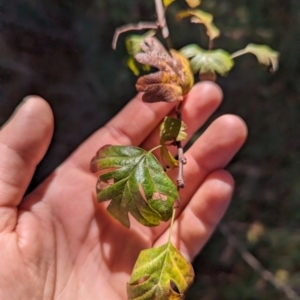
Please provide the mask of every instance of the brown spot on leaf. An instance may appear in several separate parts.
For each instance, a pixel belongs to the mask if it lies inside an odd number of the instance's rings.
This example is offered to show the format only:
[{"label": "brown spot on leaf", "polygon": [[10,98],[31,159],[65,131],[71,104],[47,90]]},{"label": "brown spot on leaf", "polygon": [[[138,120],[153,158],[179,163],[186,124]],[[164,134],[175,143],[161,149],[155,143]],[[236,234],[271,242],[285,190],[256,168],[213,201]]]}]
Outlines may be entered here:
[{"label": "brown spot on leaf", "polygon": [[153,201],[154,200],[158,200],[165,201],[168,199],[168,196],[165,194],[157,192],[154,192],[152,196]]}]

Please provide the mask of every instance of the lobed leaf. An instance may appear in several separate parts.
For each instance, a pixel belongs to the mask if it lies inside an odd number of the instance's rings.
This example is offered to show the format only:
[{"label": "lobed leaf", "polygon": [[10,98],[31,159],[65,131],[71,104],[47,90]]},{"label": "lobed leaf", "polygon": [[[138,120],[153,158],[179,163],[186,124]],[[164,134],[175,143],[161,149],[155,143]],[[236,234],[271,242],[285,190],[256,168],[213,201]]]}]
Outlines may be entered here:
[{"label": "lobed leaf", "polygon": [[96,190],[98,202],[111,201],[107,208],[108,212],[125,226],[130,227],[128,212],[138,221],[145,226],[155,226],[159,225],[160,221],[166,221],[171,218],[174,201],[179,198],[176,186],[166,174],[154,155],[140,148],[131,146],[116,146],[108,145],[101,148],[91,162],[91,172],[99,172],[99,177]]},{"label": "lobed leaf", "polygon": [[177,19],[183,19],[181,18],[191,17],[191,22],[203,24],[206,28],[206,32],[210,40],[212,40],[220,36],[220,31],[215,25],[213,22],[213,15],[206,12],[202,10],[196,9],[198,10],[194,9],[192,10],[188,10],[182,11],[177,14]]},{"label": "lobed leaf", "polygon": [[259,62],[260,63],[267,66],[271,66],[271,71],[274,72],[278,69],[279,52],[275,51],[268,46],[264,45],[252,44],[248,44],[245,48],[232,54],[232,58],[245,54],[250,53],[254,54]]},{"label": "lobed leaf", "polygon": [[129,282],[127,285],[128,300],[156,300],[183,299],[185,293],[190,285],[192,284],[194,276],[194,272],[190,263],[186,261],[180,252],[170,242],[157,248],[142,250],[135,265]]},{"label": "lobed leaf", "polygon": [[139,53],[134,57],[140,64],[147,64],[160,70],[158,72],[146,75],[139,78],[136,84],[136,87],[139,92],[144,92],[143,101],[148,102],[155,102],[164,101],[168,102],[181,101],[183,100],[183,96],[187,94],[193,86],[194,80],[193,74],[192,74],[188,60],[181,54],[174,50],[170,50],[170,54],[157,39],[153,37],[147,37],[141,46],[144,53]]},{"label": "lobed leaf", "polygon": [[223,76],[227,74],[233,66],[234,62],[229,53],[221,49],[215,50],[205,50],[201,48],[196,44],[192,44],[185,47],[179,51],[186,57],[190,59],[190,63],[193,73],[199,72],[200,74],[213,73],[217,73]]},{"label": "lobed leaf", "polygon": [[167,116],[168,117],[165,117],[163,122],[160,127],[160,140],[161,144],[163,144],[168,141],[181,141],[187,138],[187,134],[185,131],[187,127],[186,126],[184,122],[176,118],[171,117]]}]

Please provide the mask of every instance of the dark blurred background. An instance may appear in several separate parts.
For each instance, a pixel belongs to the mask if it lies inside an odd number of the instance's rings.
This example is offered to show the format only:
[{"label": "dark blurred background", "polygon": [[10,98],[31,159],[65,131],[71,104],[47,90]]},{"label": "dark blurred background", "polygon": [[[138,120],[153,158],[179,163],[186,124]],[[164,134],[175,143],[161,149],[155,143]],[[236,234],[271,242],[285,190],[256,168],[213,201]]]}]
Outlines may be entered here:
[{"label": "dark blurred background", "polygon": [[[242,116],[249,128],[249,137],[247,143],[228,168],[236,178],[236,189],[233,201],[222,223],[231,232],[224,235],[218,230],[194,263],[197,278],[186,299],[218,300],[223,299],[289,299],[287,295],[264,279],[262,275],[245,262],[234,243],[230,243],[230,234],[240,243],[246,252],[251,252],[263,266],[273,273],[275,278],[285,287],[292,287],[300,296],[300,95],[300,0],[203,0],[202,8],[214,14],[216,24],[222,31],[222,35],[215,43],[215,48],[223,48],[231,52],[241,49],[251,42],[267,44],[280,52],[280,70],[273,75],[258,64],[252,55],[236,58],[236,65],[227,78],[219,78],[218,82],[224,91],[224,102],[208,123],[221,114],[232,113]],[[34,188],[88,136],[118,112],[135,93],[135,77],[126,67],[125,35],[120,38],[117,51],[111,51],[111,41],[115,28],[127,23],[155,19],[154,1],[132,0],[0,0],[0,126],[4,123],[24,96],[36,93],[48,100],[55,114],[55,133],[49,152],[37,170],[30,189]],[[187,44],[196,42],[205,47],[207,43],[205,36],[196,26],[184,21],[179,24],[175,22],[175,12],[186,5],[184,1],[178,0],[168,10],[168,20],[174,47],[179,48]]]}]

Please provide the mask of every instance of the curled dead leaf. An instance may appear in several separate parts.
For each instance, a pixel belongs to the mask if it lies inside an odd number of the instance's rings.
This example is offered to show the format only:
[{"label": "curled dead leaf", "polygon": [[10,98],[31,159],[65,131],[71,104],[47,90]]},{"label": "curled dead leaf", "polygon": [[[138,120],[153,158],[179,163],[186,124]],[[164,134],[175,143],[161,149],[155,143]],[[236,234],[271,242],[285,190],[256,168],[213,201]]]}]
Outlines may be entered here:
[{"label": "curled dead leaf", "polygon": [[192,87],[194,82],[194,78],[190,68],[189,61],[181,54],[175,50],[170,50],[170,54],[157,39],[153,37],[147,37],[141,46],[144,53],[139,53],[134,57],[139,63],[153,66],[160,71],[146,75],[139,78],[136,84],[136,87],[139,92],[144,92],[143,101],[148,102],[156,102],[163,101],[167,102],[182,101],[184,96],[189,92]]}]

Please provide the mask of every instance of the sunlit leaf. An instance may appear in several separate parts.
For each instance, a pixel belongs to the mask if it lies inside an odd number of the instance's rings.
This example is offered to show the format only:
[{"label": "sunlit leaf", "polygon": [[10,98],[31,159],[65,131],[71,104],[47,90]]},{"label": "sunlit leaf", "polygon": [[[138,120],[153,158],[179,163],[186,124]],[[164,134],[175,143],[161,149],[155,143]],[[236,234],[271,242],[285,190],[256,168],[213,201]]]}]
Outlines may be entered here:
[{"label": "sunlit leaf", "polygon": [[181,141],[187,138],[187,134],[185,131],[187,127],[186,126],[184,122],[176,118],[174,118],[167,116],[162,123],[160,127],[160,138],[161,144],[165,143],[167,141]]},{"label": "sunlit leaf", "polygon": [[159,224],[161,220],[165,221],[169,220],[172,214],[173,203],[178,197],[177,188],[166,174],[161,166],[153,154],[137,147],[129,146],[114,146],[108,145],[101,148],[91,162],[91,172],[99,172],[99,177],[96,189],[98,202],[111,201],[107,208],[108,212],[125,226],[129,228],[130,224],[128,213],[130,213],[142,224],[149,226],[155,226]]},{"label": "sunlit leaf", "polygon": [[141,46],[144,41],[147,37],[153,36],[155,33],[155,31],[154,30],[150,30],[144,34],[140,35],[133,34],[128,36],[125,41],[126,49],[129,55],[133,56],[140,52],[142,52],[142,50]]},{"label": "sunlit leaf", "polygon": [[198,9],[193,9],[195,10],[190,10],[182,11],[177,14],[177,19],[183,19],[181,18],[191,17],[191,22],[203,24],[206,28],[206,32],[210,40],[212,40],[220,36],[220,31],[215,25],[213,22],[213,15],[206,12]]},{"label": "sunlit leaf", "polygon": [[163,160],[163,161],[168,167],[173,168],[178,167],[178,162],[170,152],[165,145],[166,142],[170,142],[181,141],[185,139],[186,139],[187,135],[186,131],[186,126],[184,122],[176,118],[174,118],[167,116],[162,123],[160,127],[160,143],[162,146],[160,149],[161,156]]},{"label": "sunlit leaf", "polygon": [[191,8],[194,8],[200,5],[201,4],[201,0],[186,0],[186,1]]},{"label": "sunlit leaf", "polygon": [[137,76],[140,74],[140,70],[142,69],[148,71],[149,71],[150,67],[148,65],[144,65],[140,64],[134,59],[134,55],[135,55],[140,52],[142,52],[141,45],[147,37],[152,36],[155,34],[155,30],[151,30],[142,35],[130,35],[126,38],[125,43],[127,51],[129,55],[129,56],[127,60],[127,65],[132,72]]},{"label": "sunlit leaf", "polygon": [[201,48],[196,44],[192,44],[185,47],[179,51],[186,57],[190,59],[190,64],[193,71],[195,73],[199,72],[200,74],[213,73],[217,73],[223,76],[227,74],[233,66],[234,62],[229,53],[221,49],[215,50],[205,50]]},{"label": "sunlit leaf", "polygon": [[163,3],[166,8],[174,2],[176,0],[163,0]]},{"label": "sunlit leaf", "polygon": [[168,243],[159,247],[145,250],[140,253],[127,287],[128,300],[156,300],[183,299],[185,293],[192,282],[194,277],[194,272],[191,265],[171,243]]},{"label": "sunlit leaf", "polygon": [[271,71],[274,72],[278,69],[279,52],[275,51],[268,46],[264,45],[250,44],[243,49],[236,52],[232,54],[232,58],[245,54],[250,53],[254,54],[260,63],[264,65],[269,66],[271,67]]},{"label": "sunlit leaf", "polygon": [[167,102],[182,101],[184,96],[189,92],[192,87],[194,82],[194,78],[189,66],[189,62],[185,57],[175,50],[170,50],[170,54],[157,39],[153,37],[147,37],[142,45],[142,49],[145,53],[138,53],[135,57],[136,60],[142,64],[147,64],[158,69],[160,71],[140,77],[136,83],[136,87],[139,92],[144,92],[143,101],[148,102],[154,102],[165,101]]},{"label": "sunlit leaf", "polygon": [[129,56],[127,60],[127,65],[132,72],[133,72],[135,76],[138,76],[140,73],[137,63],[133,57],[131,56]]}]

